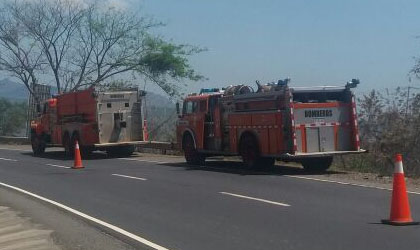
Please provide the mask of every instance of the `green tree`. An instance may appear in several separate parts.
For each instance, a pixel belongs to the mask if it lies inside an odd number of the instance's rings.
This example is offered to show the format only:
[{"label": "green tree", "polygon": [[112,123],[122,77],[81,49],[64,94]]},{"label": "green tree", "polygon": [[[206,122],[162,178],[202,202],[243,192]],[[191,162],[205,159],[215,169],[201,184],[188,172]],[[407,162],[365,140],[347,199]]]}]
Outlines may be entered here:
[{"label": "green tree", "polygon": [[0,135],[7,135],[11,136],[15,135],[19,135],[26,126],[27,106],[26,102],[12,102],[4,98],[0,98]]}]

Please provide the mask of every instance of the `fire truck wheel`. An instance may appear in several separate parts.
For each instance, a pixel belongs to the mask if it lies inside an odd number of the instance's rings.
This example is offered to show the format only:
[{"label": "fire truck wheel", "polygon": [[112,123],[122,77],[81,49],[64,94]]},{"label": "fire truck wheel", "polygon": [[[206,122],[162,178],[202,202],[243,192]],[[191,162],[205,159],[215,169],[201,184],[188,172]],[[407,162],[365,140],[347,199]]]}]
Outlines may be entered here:
[{"label": "fire truck wheel", "polygon": [[31,142],[32,148],[34,155],[40,155],[44,153],[45,152],[45,148],[46,146],[44,141],[42,137],[35,134],[32,134],[31,137]]},{"label": "fire truck wheel", "polygon": [[256,168],[260,166],[262,162],[260,160],[264,158],[260,158],[258,145],[254,137],[250,135],[245,135],[242,139],[241,137],[240,146],[240,154],[244,163],[246,167],[251,168]]},{"label": "fire truck wheel", "polygon": [[188,164],[197,165],[203,165],[205,162],[205,156],[202,154],[201,154],[196,150],[193,139],[191,135],[186,135],[184,138],[183,143],[183,147],[185,158]]},{"label": "fire truck wheel", "polygon": [[317,158],[313,158],[302,160],[301,163],[305,170],[308,171],[316,171],[320,172],[325,171],[331,166],[333,159],[333,157],[321,157]]}]

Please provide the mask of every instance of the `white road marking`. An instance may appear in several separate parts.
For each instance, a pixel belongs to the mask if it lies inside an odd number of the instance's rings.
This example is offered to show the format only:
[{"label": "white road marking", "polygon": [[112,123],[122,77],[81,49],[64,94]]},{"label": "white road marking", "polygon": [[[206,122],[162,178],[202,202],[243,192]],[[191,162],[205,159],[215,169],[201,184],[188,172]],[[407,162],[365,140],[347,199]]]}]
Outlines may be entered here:
[{"label": "white road marking", "polygon": [[0,158],[0,160],[8,161],[12,161],[16,162],[19,160],[5,158]]},{"label": "white road marking", "polygon": [[247,199],[254,200],[271,204],[282,206],[287,206],[285,207],[291,206],[291,205],[284,203],[276,202],[268,200],[252,197],[242,195],[226,192],[219,192],[222,194],[228,195],[236,197],[243,198]]},{"label": "white road marking", "polygon": [[168,162],[155,161],[147,160],[143,160],[132,158],[119,158],[117,159],[124,160],[134,161],[145,162],[155,163],[162,164],[167,164],[171,162]]},{"label": "white road marking", "polygon": [[71,167],[59,165],[51,164],[46,164],[46,165],[54,167],[63,168],[70,169]]},{"label": "white road marking", "polygon": [[146,181],[147,179],[139,177],[128,176],[126,175],[116,174],[112,174],[113,176],[117,176],[127,178],[141,180]]},{"label": "white road marking", "polygon": [[101,220],[86,214],[62,204],[52,200],[46,198],[17,187],[0,182],[0,185],[14,190],[25,194],[43,201],[58,207],[69,212],[77,215],[83,218],[98,224],[109,229],[121,234],[134,240],[150,247],[157,250],[169,250],[164,247],[145,239],[145,238],[139,236],[129,232],[123,229]]},{"label": "white road marking", "polygon": [[[392,189],[390,188],[379,187],[375,186],[360,184],[350,183],[338,181],[328,180],[315,178],[309,177],[300,176],[288,175],[283,175],[283,176],[292,178],[309,180],[323,182],[338,184],[343,185],[355,186],[360,187],[377,189],[382,190],[392,191]],[[407,192],[407,193],[420,195],[420,192],[408,191]]]}]

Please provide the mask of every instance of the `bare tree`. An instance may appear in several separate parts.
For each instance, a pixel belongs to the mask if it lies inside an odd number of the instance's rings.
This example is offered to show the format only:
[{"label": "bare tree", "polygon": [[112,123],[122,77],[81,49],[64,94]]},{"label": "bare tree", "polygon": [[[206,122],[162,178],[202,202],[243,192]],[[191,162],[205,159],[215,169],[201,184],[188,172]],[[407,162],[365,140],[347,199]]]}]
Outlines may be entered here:
[{"label": "bare tree", "polygon": [[[173,44],[151,34],[150,30],[163,24],[124,10],[112,8],[107,8],[98,4],[82,4],[78,1],[66,0],[16,0],[3,5],[5,13],[10,13],[10,24],[5,24],[3,31],[4,37],[0,52],[5,51],[12,53],[15,57],[5,56],[3,62],[9,70],[16,64],[23,70],[14,73],[28,84],[29,79],[36,81],[37,77],[46,80],[51,79],[55,82],[58,92],[72,91],[82,88],[104,84],[107,81],[114,80],[118,77],[123,78],[131,74],[149,79],[159,86],[171,96],[178,95],[178,91],[181,80],[187,79],[196,81],[204,78],[193,70],[189,64],[187,57],[203,50],[193,46]],[[26,50],[22,50],[22,44],[30,47]],[[17,38],[13,40],[9,38],[15,33]]]},{"label": "bare tree", "polygon": [[77,71],[73,71],[77,77],[76,81],[72,82],[72,89],[76,89],[85,85],[96,85],[111,77],[125,72],[132,71],[141,65],[142,58],[149,48],[146,42],[148,38],[147,30],[160,24],[144,18],[140,18],[115,9],[107,9],[105,12],[93,5],[88,8],[83,19],[83,25],[79,25],[78,32],[79,46],[76,48],[75,55],[72,61],[76,67]]},{"label": "bare tree", "polygon": [[[79,25],[80,21],[84,14],[84,10],[81,5],[74,1],[68,0],[59,0],[53,1],[40,0],[36,1],[21,1],[11,5],[11,9],[14,10],[14,14],[17,19],[21,20],[27,31],[39,44],[54,76],[58,92],[61,93],[62,89],[62,78],[65,70],[62,65],[72,44],[72,36]],[[16,6],[21,8],[14,8]]]},{"label": "bare tree", "polygon": [[202,51],[202,49],[192,46],[171,44],[158,37],[151,36],[149,32],[152,28],[164,25],[149,18],[141,17],[111,8],[104,11],[94,6],[90,6],[86,12],[78,31],[79,45],[73,61],[78,70],[74,72],[78,80],[72,83],[72,90],[85,86],[97,85],[112,77],[128,72],[134,72],[151,80],[171,96],[178,94],[176,84],[169,83],[168,78],[173,80],[184,79],[199,80],[204,78],[191,69],[185,57]]},{"label": "bare tree", "polygon": [[41,49],[37,45],[37,43],[32,40],[30,36],[25,30],[21,21],[12,14],[20,11],[15,5],[12,13],[5,10],[1,11],[0,26],[0,69],[9,73],[20,80],[27,88],[31,94],[34,94],[31,85],[37,83],[36,70],[40,70],[42,65],[42,58],[43,54]]}]

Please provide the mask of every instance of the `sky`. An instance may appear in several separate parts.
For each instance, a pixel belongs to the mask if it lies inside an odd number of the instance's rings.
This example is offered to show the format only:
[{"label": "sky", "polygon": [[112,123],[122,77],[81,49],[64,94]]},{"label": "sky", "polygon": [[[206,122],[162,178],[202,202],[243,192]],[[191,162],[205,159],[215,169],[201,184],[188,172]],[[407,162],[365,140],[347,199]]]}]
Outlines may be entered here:
[{"label": "sky", "polygon": [[293,86],[339,85],[353,78],[359,78],[361,82],[358,89],[363,92],[373,89],[381,90],[398,86],[420,86],[420,81],[414,79],[410,84],[408,74],[414,63],[413,56],[420,56],[420,39],[416,38],[420,33],[420,1],[356,0],[348,1],[326,0],[311,1],[295,0],[285,1],[277,0],[111,0],[116,4],[120,4],[134,11],[138,11],[143,15],[152,16],[168,25],[153,32],[178,43],[186,43],[203,47],[209,50],[189,58],[192,66],[210,80],[191,84],[189,90],[196,91],[203,87],[222,87],[231,84],[254,84],[256,79],[264,83],[291,77]]},{"label": "sky", "polygon": [[[265,83],[291,77],[291,86],[343,85],[353,78],[359,78],[361,83],[357,89],[358,93],[365,93],[373,89],[383,91],[387,88],[392,89],[398,86],[413,86],[420,87],[420,80],[413,78],[409,83],[409,72],[415,63],[414,56],[420,56],[420,0],[414,0],[316,0],[151,0],[101,0],[115,7],[124,9],[167,23],[164,27],[153,30],[152,32],[176,43],[196,45],[208,50],[189,58],[192,67],[199,73],[207,77],[208,81],[188,82],[187,92],[197,92],[200,88],[223,87],[233,84],[247,84],[255,87],[255,80]],[[159,93],[164,93],[158,87],[148,84],[147,90]],[[70,0],[81,2],[90,2],[98,0]]]}]

